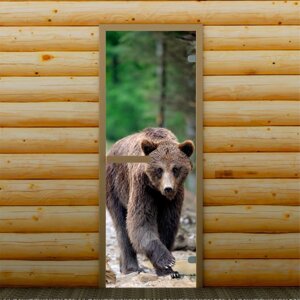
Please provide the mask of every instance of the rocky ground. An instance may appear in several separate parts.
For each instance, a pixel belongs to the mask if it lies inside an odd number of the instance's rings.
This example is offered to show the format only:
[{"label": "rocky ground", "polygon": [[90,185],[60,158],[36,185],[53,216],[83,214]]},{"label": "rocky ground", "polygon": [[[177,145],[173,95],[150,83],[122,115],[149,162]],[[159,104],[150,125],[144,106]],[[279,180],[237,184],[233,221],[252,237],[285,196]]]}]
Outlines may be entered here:
[{"label": "rocky ground", "polygon": [[111,281],[105,286],[110,287],[177,287],[196,287],[196,280],[195,271],[196,267],[194,263],[188,263],[188,257],[195,257],[195,217],[195,204],[194,199],[191,195],[187,194],[182,213],[180,229],[175,244],[175,249],[172,253],[176,259],[176,263],[174,270],[178,271],[181,275],[181,279],[173,279],[169,276],[159,277],[155,274],[149,261],[144,256],[138,255],[139,264],[145,269],[146,273],[133,273],[126,275],[120,274],[119,267],[119,251],[115,232],[111,218],[108,212],[106,214],[106,253],[108,261],[108,265],[115,275],[116,276],[111,276]]}]

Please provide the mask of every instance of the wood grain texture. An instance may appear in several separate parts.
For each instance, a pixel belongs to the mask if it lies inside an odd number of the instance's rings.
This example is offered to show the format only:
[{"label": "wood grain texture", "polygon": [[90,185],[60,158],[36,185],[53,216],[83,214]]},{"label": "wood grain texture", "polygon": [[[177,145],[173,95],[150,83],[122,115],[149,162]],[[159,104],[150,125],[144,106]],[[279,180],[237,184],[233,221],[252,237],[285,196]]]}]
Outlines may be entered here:
[{"label": "wood grain texture", "polygon": [[50,233],[65,232],[79,232],[83,233],[92,232],[98,232],[98,206],[39,206],[41,207],[33,206],[2,206],[0,212],[0,232],[9,233],[33,233],[46,232]]},{"label": "wood grain texture", "polygon": [[[5,180],[14,179],[94,179],[98,178],[98,154],[0,154],[0,163],[1,167],[0,178]],[[204,178],[209,179],[218,178],[299,178],[300,170],[300,153],[204,153]]]},{"label": "wood grain texture", "polygon": [[[98,58],[98,52],[84,51],[70,51],[58,52],[48,51],[46,52],[0,52],[0,76],[82,76],[97,76],[99,71]],[[204,51],[204,75],[263,75],[267,74],[272,75],[276,74],[289,75],[295,75],[300,74],[300,51],[295,50],[282,51]]]},{"label": "wood grain texture", "polygon": [[[232,206],[213,206],[204,208],[204,232],[208,233],[223,232],[250,233],[296,233],[300,232],[300,206],[292,206],[234,205]],[[69,232],[98,232],[98,206],[2,206],[0,212],[0,232],[7,233],[16,233]]]},{"label": "wood grain texture", "polygon": [[[75,101],[79,102],[88,101],[98,101],[99,86],[98,77],[95,76],[75,77],[54,76],[56,77],[4,77],[0,78],[0,102],[32,102],[61,101]],[[204,100],[211,101],[261,100],[300,100],[299,82],[300,75],[259,75],[245,76],[204,76]]]},{"label": "wood grain texture", "polygon": [[0,27],[0,51],[5,52],[11,51],[14,52],[49,51],[99,51],[98,26],[59,26],[55,27],[47,26],[32,26],[10,27],[4,26],[6,27]]},{"label": "wood grain texture", "polygon": [[98,154],[17,154],[0,154],[0,162],[1,168],[0,175],[0,179],[98,179]]},{"label": "wood grain texture", "polygon": [[[0,51],[5,52],[13,51],[11,52],[52,51],[99,51],[98,26],[57,26],[53,27],[49,26],[20,26],[18,27],[0,27]],[[204,32],[204,50],[300,50],[300,45],[299,26],[284,26],[206,26],[203,28]]]},{"label": "wood grain texture", "polygon": [[[255,204],[262,205],[300,205],[300,183],[299,179],[204,179],[204,205],[208,206],[225,205],[251,205]],[[98,205],[98,180],[0,180],[0,205],[3,206],[45,205],[49,206],[54,205]]]},{"label": "wood grain texture", "polygon": [[267,259],[278,258],[289,259],[300,258],[300,245],[299,241],[300,237],[300,233],[269,234],[234,233],[206,233],[204,236],[204,257],[207,259],[227,259],[236,258],[240,259],[247,258],[262,258]]},{"label": "wood grain texture", "polygon": [[[98,159],[97,150],[98,103],[98,93],[98,23],[179,23],[204,24],[204,98],[205,126],[218,126],[205,128],[205,153],[204,211],[204,246],[204,286],[300,286],[299,236],[300,228],[299,153],[299,129],[300,122],[299,57],[300,42],[299,29],[299,5],[297,1],[194,1],[185,6],[173,1],[137,1],[133,2],[121,1],[58,1],[1,1],[0,8],[0,76],[12,76],[0,78],[0,103],[0,118],[0,127],[13,127],[0,129],[0,248],[0,286],[70,286],[97,286],[98,282]],[[57,127],[53,128],[32,128],[28,127]]]},{"label": "wood grain texture", "polygon": [[[208,101],[204,103],[204,126],[211,126],[299,126],[300,124],[300,101],[245,101],[241,102],[237,101]],[[94,127],[98,126],[98,103],[84,103],[48,102],[46,103],[0,103],[0,127]]]},{"label": "wood grain texture", "polygon": [[296,75],[300,74],[300,52],[296,50],[280,51],[235,51],[231,51],[228,50],[224,51],[204,51],[204,75],[280,75]]},{"label": "wood grain texture", "polygon": [[299,88],[300,76],[296,75],[256,75],[250,76],[245,75],[243,76],[208,76],[204,77],[204,100],[210,101],[221,100],[231,101],[236,100],[300,100],[300,90]]},{"label": "wood grain texture", "polygon": [[0,153],[79,153],[98,153],[98,128],[0,128]]},{"label": "wood grain texture", "polygon": [[289,25],[299,25],[299,5],[295,5],[295,1],[243,1],[239,2],[231,1],[192,1],[187,5],[178,5],[178,2],[168,1],[167,2],[155,1],[148,2],[138,1],[131,2],[125,1],[114,1],[113,4],[109,1],[88,1],[84,2],[70,1],[65,1],[55,2],[47,1],[38,3],[33,1],[19,2],[14,2],[4,1],[0,3],[0,9],[3,13],[0,16],[0,25],[8,26],[75,25],[95,25],[108,23],[131,23],[135,24],[168,23],[183,23],[213,25]]},{"label": "wood grain texture", "polygon": [[[81,52],[72,51],[66,52],[58,52],[49,51],[45,52],[0,52],[0,76],[97,76],[99,67],[98,62],[98,52],[85,51]],[[288,63],[285,59],[285,63],[288,64]]]},{"label": "wood grain texture", "polygon": [[282,206],[291,205],[300,205],[300,179],[283,179],[278,179],[204,179],[204,205],[208,206],[227,205],[284,205]]},{"label": "wood grain texture", "polygon": [[4,77],[0,78],[0,101],[9,102],[36,102],[59,101],[75,101],[79,102],[90,101],[98,101],[98,77],[37,77],[33,78],[29,77]]},{"label": "wood grain texture", "polygon": [[[98,128],[0,128],[0,153],[6,154],[21,153],[98,153]],[[270,127],[204,127],[204,152],[210,153],[231,152],[298,152],[300,149],[300,130],[299,126],[274,126]]]},{"label": "wood grain texture", "polygon": [[[77,260],[98,259],[98,233],[21,233],[0,233],[0,259],[31,260]],[[206,233],[204,236],[204,256],[206,259],[255,258],[282,258],[287,259],[300,258],[300,246],[298,242],[300,235],[299,233],[271,234],[231,233]]]},{"label": "wood grain texture", "polygon": [[33,233],[35,234],[28,233],[24,234],[12,233],[0,233],[0,259],[37,260],[83,260],[98,259],[98,240],[99,236],[98,233]]},{"label": "wood grain texture", "polygon": [[60,261],[41,261],[1,260],[0,265],[0,286],[11,287],[75,287],[97,287],[98,283],[98,260]]},{"label": "wood grain texture", "polygon": [[19,206],[33,205],[31,206],[42,205],[50,206],[55,205],[98,205],[98,180],[94,179],[90,180],[0,180],[0,206]]},{"label": "wood grain texture", "polygon": [[204,232],[209,233],[231,232],[240,233],[296,233],[300,232],[300,206],[275,206],[253,205],[235,205],[233,206],[208,206],[204,208]]},{"label": "wood grain texture", "polygon": [[[204,262],[204,286],[298,286],[300,279],[300,265],[298,259],[206,259]],[[20,286],[27,287],[42,287],[46,286],[50,287],[66,287],[91,286],[96,287],[98,283],[98,260],[80,261],[31,261],[9,260],[1,260],[0,267],[0,285],[14,287]]]},{"label": "wood grain texture", "polygon": [[204,105],[204,125],[207,126],[281,126],[300,126],[300,101],[220,101],[207,101]]},{"label": "wood grain texture", "polygon": [[283,127],[279,126],[275,126],[271,127],[204,127],[204,152],[272,152],[296,152],[300,151],[300,126],[294,126],[293,127],[287,126]]},{"label": "wood grain texture", "polygon": [[98,115],[99,107],[98,103],[74,102],[75,103],[61,102],[49,102],[45,103],[0,103],[0,126],[5,127],[94,127],[98,126]]},{"label": "wood grain texture", "polygon": [[300,38],[299,34],[300,26],[204,26],[204,49],[207,50],[296,50],[300,49]]},{"label": "wood grain texture", "polygon": [[299,286],[300,280],[300,259],[235,259],[237,260],[229,259],[210,259],[204,261],[204,286],[246,286],[250,287],[257,286]]},{"label": "wood grain texture", "polygon": [[208,179],[219,178],[300,178],[300,153],[206,153],[204,156],[204,178]]}]

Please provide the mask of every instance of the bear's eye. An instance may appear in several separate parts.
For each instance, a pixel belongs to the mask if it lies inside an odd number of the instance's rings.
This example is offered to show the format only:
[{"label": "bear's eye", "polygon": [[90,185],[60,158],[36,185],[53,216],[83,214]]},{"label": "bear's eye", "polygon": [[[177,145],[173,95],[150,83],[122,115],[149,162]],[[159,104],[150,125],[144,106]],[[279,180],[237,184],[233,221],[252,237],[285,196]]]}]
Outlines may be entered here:
[{"label": "bear's eye", "polygon": [[156,175],[159,177],[162,175],[163,171],[163,169],[161,168],[157,168],[155,171]]},{"label": "bear's eye", "polygon": [[174,176],[178,177],[179,175],[179,170],[181,170],[177,167],[173,167],[172,171],[174,175]]}]

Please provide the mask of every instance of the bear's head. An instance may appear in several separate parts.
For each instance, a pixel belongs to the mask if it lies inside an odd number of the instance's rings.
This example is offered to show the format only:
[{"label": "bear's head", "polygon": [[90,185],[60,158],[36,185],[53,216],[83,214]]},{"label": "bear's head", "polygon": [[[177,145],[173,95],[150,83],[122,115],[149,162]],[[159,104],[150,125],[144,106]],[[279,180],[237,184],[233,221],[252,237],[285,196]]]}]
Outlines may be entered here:
[{"label": "bear's head", "polygon": [[182,186],[192,168],[192,164],[189,157],[194,153],[194,145],[192,141],[187,140],[180,144],[175,142],[165,141],[159,143],[155,143],[149,140],[145,139],[141,142],[141,147],[145,155],[149,156],[151,158],[149,163],[146,168],[146,173],[152,186],[159,191],[163,195],[171,201],[177,193],[178,188]]}]

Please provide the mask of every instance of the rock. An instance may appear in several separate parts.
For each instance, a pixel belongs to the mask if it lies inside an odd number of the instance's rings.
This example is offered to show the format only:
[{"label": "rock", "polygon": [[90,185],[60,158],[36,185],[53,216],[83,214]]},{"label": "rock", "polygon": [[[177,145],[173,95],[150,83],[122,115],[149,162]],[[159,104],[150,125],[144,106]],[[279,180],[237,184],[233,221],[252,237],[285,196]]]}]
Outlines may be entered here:
[{"label": "rock", "polygon": [[191,216],[187,216],[189,215],[186,216],[181,219],[181,222],[185,225],[190,225],[195,223]]},{"label": "rock", "polygon": [[196,238],[194,234],[190,235],[186,233],[183,229],[180,229],[175,241],[174,250],[188,250],[195,251],[196,249]]},{"label": "rock", "polygon": [[109,260],[110,259],[106,258],[106,274],[105,276],[107,285],[108,284],[112,284],[116,283],[116,275],[111,268],[109,264]]},{"label": "rock", "polygon": [[138,276],[140,281],[144,283],[151,281],[154,281],[158,279],[158,276],[156,274],[144,273],[140,273]]},{"label": "rock", "polygon": [[178,234],[175,241],[174,250],[177,250],[186,249],[187,245],[187,240],[184,234]]}]

